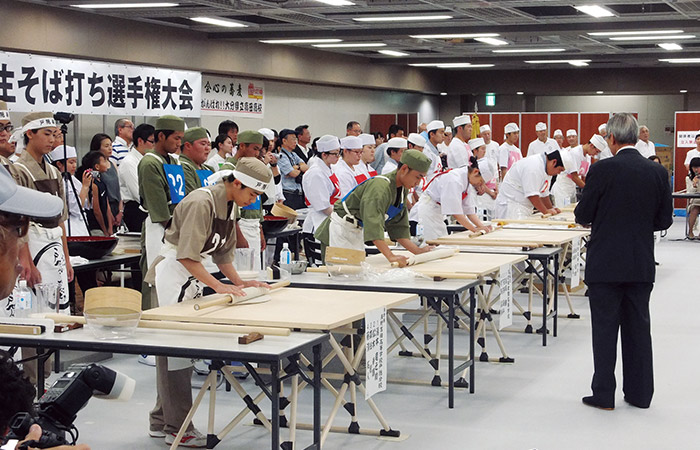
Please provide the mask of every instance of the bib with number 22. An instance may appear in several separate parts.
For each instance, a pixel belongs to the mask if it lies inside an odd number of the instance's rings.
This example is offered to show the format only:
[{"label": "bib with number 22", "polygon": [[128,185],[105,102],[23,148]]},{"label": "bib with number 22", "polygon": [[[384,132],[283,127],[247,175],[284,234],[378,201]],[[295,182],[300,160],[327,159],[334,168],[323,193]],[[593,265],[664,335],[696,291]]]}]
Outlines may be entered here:
[{"label": "bib with number 22", "polygon": [[170,192],[171,204],[177,204],[185,197],[185,182],[184,171],[181,165],[174,164],[164,164],[163,166],[168,184]]}]

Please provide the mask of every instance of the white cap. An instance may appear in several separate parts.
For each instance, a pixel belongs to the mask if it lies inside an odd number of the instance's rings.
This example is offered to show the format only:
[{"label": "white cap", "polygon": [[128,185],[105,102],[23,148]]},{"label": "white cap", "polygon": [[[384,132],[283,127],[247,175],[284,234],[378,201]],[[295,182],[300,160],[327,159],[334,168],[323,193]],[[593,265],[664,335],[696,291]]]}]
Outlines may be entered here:
[{"label": "white cap", "polygon": [[601,124],[598,128],[598,131],[601,132],[604,130],[607,130],[607,126],[606,123]]},{"label": "white cap", "polygon": [[471,124],[471,118],[467,115],[462,115],[455,117],[453,120],[453,125],[456,127],[464,125],[468,123]]},{"label": "white cap", "polygon": [[65,148],[65,159],[64,157],[64,146],[60,145],[55,148],[50,152],[49,156],[52,162],[58,161],[71,158],[77,158],[77,153],[75,147],[66,145]]},{"label": "white cap", "polygon": [[518,125],[512,122],[505,125],[504,130],[505,134],[507,134],[513,132],[518,132],[520,131]]},{"label": "white cap", "polygon": [[257,131],[262,134],[270,141],[272,141],[274,138],[274,133],[271,129],[267,128],[262,128]]},{"label": "white cap", "polygon": [[427,131],[428,132],[440,129],[444,129],[445,127],[444,123],[442,121],[438,120],[432,120],[427,126],[426,132]]},{"label": "white cap", "polygon": [[447,134],[451,134],[452,132],[452,128],[450,126],[446,126],[444,131],[446,135]]},{"label": "white cap", "polygon": [[340,149],[340,143],[339,139],[335,136],[329,135],[324,135],[316,141],[317,151],[322,153]]},{"label": "white cap", "polygon": [[565,170],[565,171],[570,172],[577,170],[577,169],[574,165],[574,161],[573,156],[567,151],[563,151],[565,152],[560,152],[561,157]]},{"label": "white cap", "polygon": [[574,129],[568,129],[566,133],[566,135],[567,137],[572,136],[577,136],[577,131]]},{"label": "white cap", "polygon": [[547,130],[547,125],[543,122],[538,122],[535,127],[535,130],[538,131],[543,131]]},{"label": "white cap", "polygon": [[476,138],[468,141],[468,143],[469,147],[473,150],[477,149],[480,147],[485,145],[485,142],[483,138]]},{"label": "white cap", "polygon": [[341,148],[346,149],[361,149],[363,146],[362,141],[359,137],[355,136],[347,136],[340,139]]},{"label": "white cap", "polygon": [[482,133],[486,131],[491,131],[491,129],[489,125],[487,123],[486,125],[482,125],[480,128],[480,133]]},{"label": "white cap", "polygon": [[597,134],[595,134],[591,137],[590,141],[598,150],[603,151],[604,151],[607,146],[605,139],[601,136]]},{"label": "white cap", "polygon": [[359,135],[359,137],[361,141],[363,146],[366,145],[375,145],[376,141],[373,135],[366,133],[364,133]]},{"label": "white cap", "polygon": [[563,136],[563,134],[561,130],[560,129],[556,129],[553,134],[553,137],[560,136],[564,137]]},{"label": "white cap", "polygon": [[395,137],[396,138],[391,138],[387,143],[387,148],[407,148],[407,141],[405,138]]},{"label": "white cap", "polygon": [[419,134],[415,133],[410,133],[407,139],[407,142],[409,142],[415,146],[421,147],[422,148],[426,145],[426,141],[424,137]]}]

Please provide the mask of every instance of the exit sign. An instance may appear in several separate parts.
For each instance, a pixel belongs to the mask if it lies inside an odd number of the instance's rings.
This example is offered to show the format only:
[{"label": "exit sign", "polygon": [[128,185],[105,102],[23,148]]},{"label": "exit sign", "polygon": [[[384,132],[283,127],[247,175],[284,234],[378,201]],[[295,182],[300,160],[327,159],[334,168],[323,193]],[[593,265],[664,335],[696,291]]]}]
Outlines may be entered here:
[{"label": "exit sign", "polygon": [[486,106],[495,106],[496,104],[496,97],[495,93],[487,93],[485,98],[485,102]]}]

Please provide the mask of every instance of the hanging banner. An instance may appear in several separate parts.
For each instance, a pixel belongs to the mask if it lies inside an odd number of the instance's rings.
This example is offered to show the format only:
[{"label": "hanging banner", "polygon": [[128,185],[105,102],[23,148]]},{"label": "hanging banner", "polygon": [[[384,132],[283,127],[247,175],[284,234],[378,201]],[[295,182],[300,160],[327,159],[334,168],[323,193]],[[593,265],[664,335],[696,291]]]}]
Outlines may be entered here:
[{"label": "hanging banner", "polygon": [[387,353],[386,308],[382,307],[365,313],[365,342],[366,362],[365,399],[369,399],[373,394],[386,390],[387,378]]},{"label": "hanging banner", "polygon": [[502,265],[499,272],[500,302],[499,307],[499,331],[506,327],[512,325],[513,291],[512,268],[510,264]]},{"label": "hanging banner", "polygon": [[0,51],[0,98],[6,99],[10,111],[24,112],[45,111],[82,114],[156,116],[171,114],[181,117],[200,117],[201,91],[201,72],[165,69],[142,66],[53,57]]},{"label": "hanging banner", "polygon": [[202,93],[201,110],[203,115],[228,115],[260,118],[264,118],[264,85],[262,81],[231,77],[223,77],[202,75]]},{"label": "hanging banner", "polygon": [[696,148],[696,143],[695,136],[699,133],[696,129],[691,131],[677,131],[677,141],[676,148]]}]

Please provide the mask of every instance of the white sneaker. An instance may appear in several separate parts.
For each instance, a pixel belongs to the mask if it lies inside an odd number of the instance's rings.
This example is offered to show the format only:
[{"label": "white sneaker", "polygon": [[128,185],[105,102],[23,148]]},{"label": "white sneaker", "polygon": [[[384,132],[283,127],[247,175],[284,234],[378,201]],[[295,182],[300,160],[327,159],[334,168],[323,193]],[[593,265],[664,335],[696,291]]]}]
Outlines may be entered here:
[{"label": "white sneaker", "polygon": [[155,358],[155,356],[151,355],[139,355],[138,358],[138,362],[145,365],[155,367],[156,363]]},{"label": "white sneaker", "polygon": [[[205,435],[201,434],[198,430],[194,429],[191,432],[185,433],[178,447],[199,448],[206,448],[207,439]],[[178,433],[170,433],[165,436],[165,443],[169,445],[173,444]]]},{"label": "white sneaker", "polygon": [[150,430],[149,428],[149,436],[153,438],[165,438],[166,436],[166,434],[161,430]]}]

